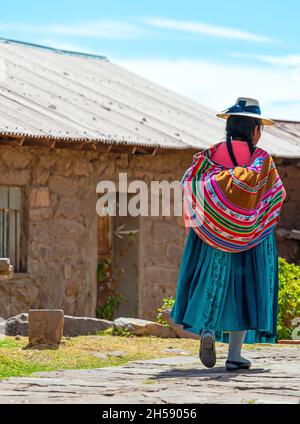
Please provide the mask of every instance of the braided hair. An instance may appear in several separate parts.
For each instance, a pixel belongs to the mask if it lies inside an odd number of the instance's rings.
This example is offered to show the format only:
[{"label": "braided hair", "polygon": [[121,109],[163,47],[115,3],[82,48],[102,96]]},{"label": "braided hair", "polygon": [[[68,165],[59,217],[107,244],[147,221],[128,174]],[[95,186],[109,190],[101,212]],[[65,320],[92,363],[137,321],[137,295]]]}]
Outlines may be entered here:
[{"label": "braided hair", "polygon": [[232,141],[233,139],[247,142],[251,156],[252,156],[256,148],[253,144],[252,136],[255,126],[259,126],[261,129],[262,125],[261,120],[246,116],[232,115],[228,117],[226,127],[226,138],[227,148],[232,161],[235,167],[239,165],[234,154],[232,146]]}]

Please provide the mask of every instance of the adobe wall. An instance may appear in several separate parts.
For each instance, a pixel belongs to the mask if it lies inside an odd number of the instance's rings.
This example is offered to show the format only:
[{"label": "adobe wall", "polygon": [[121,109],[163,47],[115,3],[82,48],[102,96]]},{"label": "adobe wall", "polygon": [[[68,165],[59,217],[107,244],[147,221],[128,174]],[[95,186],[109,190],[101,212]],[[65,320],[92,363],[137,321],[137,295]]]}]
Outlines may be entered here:
[{"label": "adobe wall", "polygon": [[[67,149],[53,149],[34,147],[0,146],[0,185],[15,185],[23,187],[23,206],[26,217],[24,236],[27,242],[27,267],[25,272],[17,273],[13,280],[0,281],[0,317],[9,317],[32,308],[63,308],[66,314],[80,316],[95,316],[96,298],[97,235],[96,192],[96,184],[103,179],[117,181],[119,172],[128,172],[128,179],[156,179],[167,177],[173,179],[181,175],[180,167],[185,168],[184,158],[189,154],[173,152],[163,158],[142,156],[130,157],[126,154],[115,154],[75,151]],[[152,280],[157,270],[153,269],[153,276],[149,276],[149,259],[143,259],[143,254],[148,255],[149,242],[145,240],[145,247],[141,248],[140,259],[141,270],[145,265],[145,274],[141,271],[140,282],[140,317],[150,308],[143,296],[144,288],[149,287],[148,281]],[[161,233],[160,243],[168,245],[168,259],[163,263],[166,275],[169,268],[173,268],[172,275],[168,279],[168,287],[174,283],[175,271],[179,261],[172,258],[172,249],[179,250],[179,247]],[[156,281],[153,288],[156,301],[160,298],[161,290],[165,283],[165,279],[161,274],[161,281]],[[145,226],[142,217],[140,237],[148,239],[149,217],[145,221]],[[149,237],[157,238],[160,219],[154,224],[153,237],[150,229]],[[184,230],[180,227],[176,238],[177,242],[183,241]],[[154,242],[149,258],[156,254],[157,246]],[[170,222],[170,231],[176,232],[176,224]],[[164,229],[167,221],[162,220],[162,225]]]}]

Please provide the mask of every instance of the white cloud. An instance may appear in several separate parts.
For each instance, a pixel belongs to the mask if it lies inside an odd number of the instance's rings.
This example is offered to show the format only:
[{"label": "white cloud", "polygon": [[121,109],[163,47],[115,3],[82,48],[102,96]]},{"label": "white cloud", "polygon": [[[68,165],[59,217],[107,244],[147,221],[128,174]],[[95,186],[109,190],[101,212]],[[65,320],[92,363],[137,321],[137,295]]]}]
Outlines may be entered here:
[{"label": "white cloud", "polygon": [[7,23],[0,23],[0,30],[5,31],[11,31],[35,34],[41,34],[62,35],[84,37],[110,39],[132,39],[147,35],[151,33],[149,29],[138,26],[127,22],[110,20],[98,20],[100,21],[83,22],[79,22],[75,24],[70,24],[34,25]]},{"label": "white cloud", "polygon": [[235,39],[263,43],[276,41],[274,39],[264,36],[244,31],[237,29],[207,24],[201,22],[185,21],[181,21],[168,19],[154,18],[146,18],[142,21],[151,26],[160,28],[164,29],[168,29],[206,35],[211,36],[231,39]]},{"label": "white cloud", "polygon": [[203,105],[219,111],[235,103],[237,97],[242,96],[253,97],[259,99],[264,114],[275,118],[300,120],[299,106],[300,100],[300,74],[295,74],[292,70],[279,68],[271,68],[260,66],[250,67],[237,65],[214,63],[201,60],[161,60],[157,59],[147,60],[126,60],[110,57],[112,61],[161,85],[197,101]]},{"label": "white cloud", "polygon": [[34,25],[14,23],[0,23],[0,31],[11,31],[23,33],[61,35],[95,38],[110,39],[134,39],[144,37],[153,37],[157,28],[165,30],[172,30],[191,33],[230,39],[235,39],[263,43],[276,41],[271,38],[237,29],[207,24],[199,22],[185,21],[180,21],[168,19],[154,18],[143,18],[138,23],[134,23],[118,20],[110,20],[106,19],[86,22],[79,22],[72,24],[61,24],[57,23],[45,25]]},{"label": "white cloud", "polygon": [[269,55],[258,55],[239,53],[231,53],[232,58],[233,57],[252,60],[257,61],[268,64],[280,66],[300,66],[300,54],[288,55],[275,56]]}]

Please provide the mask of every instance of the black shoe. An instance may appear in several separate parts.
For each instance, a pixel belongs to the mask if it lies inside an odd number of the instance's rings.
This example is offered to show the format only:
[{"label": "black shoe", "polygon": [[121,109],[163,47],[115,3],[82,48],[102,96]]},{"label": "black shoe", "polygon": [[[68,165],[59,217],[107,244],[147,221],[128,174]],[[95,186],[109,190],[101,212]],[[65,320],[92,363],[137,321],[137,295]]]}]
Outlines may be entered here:
[{"label": "black shoe", "polygon": [[245,362],[237,361],[232,361],[226,360],[225,364],[227,372],[228,371],[232,371],[240,369],[249,369],[251,365],[251,362],[249,361]]},{"label": "black shoe", "polygon": [[204,366],[208,368],[210,368],[214,367],[216,363],[216,359],[215,342],[213,333],[207,331],[201,336],[200,343],[199,357]]}]

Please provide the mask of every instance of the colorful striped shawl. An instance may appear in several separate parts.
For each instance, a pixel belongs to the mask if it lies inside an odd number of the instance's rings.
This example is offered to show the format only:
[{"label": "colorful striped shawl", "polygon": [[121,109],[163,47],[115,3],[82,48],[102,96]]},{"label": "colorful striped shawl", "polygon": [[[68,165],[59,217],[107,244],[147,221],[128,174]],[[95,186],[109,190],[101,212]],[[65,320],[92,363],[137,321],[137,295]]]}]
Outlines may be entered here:
[{"label": "colorful striped shawl", "polygon": [[221,143],[217,143],[209,148],[193,156],[193,164],[185,173],[181,181],[183,193],[184,216],[186,228],[192,227],[199,237],[212,247],[226,252],[240,252],[250,249],[260,243],[265,237],[269,235],[279,218],[281,207],[286,196],[286,192],[271,156],[261,148],[256,147],[249,165],[230,169],[215,163],[210,158]]}]

